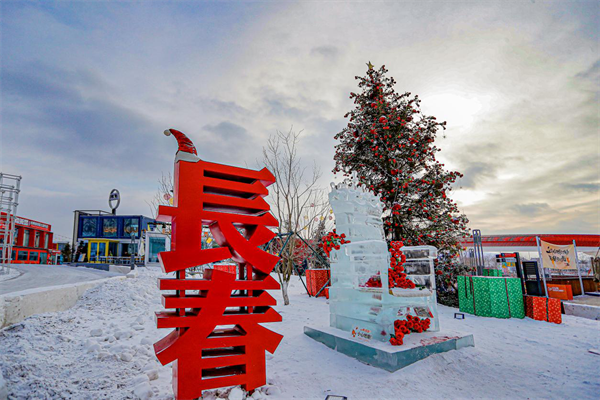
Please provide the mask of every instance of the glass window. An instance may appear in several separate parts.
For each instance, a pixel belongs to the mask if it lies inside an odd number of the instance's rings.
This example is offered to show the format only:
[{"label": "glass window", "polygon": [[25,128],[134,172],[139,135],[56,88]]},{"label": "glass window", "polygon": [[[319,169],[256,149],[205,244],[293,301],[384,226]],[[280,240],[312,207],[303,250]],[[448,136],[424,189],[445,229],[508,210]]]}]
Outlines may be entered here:
[{"label": "glass window", "polygon": [[98,256],[101,257],[106,257],[106,242],[99,242],[98,245]]},{"label": "glass window", "polygon": [[35,232],[34,246],[32,247],[39,247],[40,243],[40,237],[41,233],[38,231]]},{"label": "glass window", "polygon": [[121,256],[124,257],[129,257],[133,255],[137,254],[137,244],[125,243],[121,243]]},{"label": "glass window", "polygon": [[47,264],[48,262],[48,254],[44,252],[45,253],[40,253],[40,263],[43,264]]},{"label": "glass window", "polygon": [[28,256],[28,252],[26,251],[19,251],[18,254],[18,261],[27,261]]},{"label": "glass window", "polygon": [[117,235],[117,219],[115,218],[104,218],[103,221],[103,226],[102,230],[104,238],[105,237],[116,237]]},{"label": "glass window", "polygon": [[97,226],[97,218],[85,218],[83,219],[81,236],[84,237],[94,237],[96,236]]},{"label": "glass window", "polygon": [[16,260],[16,250],[12,250],[12,255],[11,260]]},{"label": "glass window", "polygon": [[96,242],[91,242],[90,245],[90,255],[89,262],[93,262],[96,261],[97,253],[97,249],[98,243]]},{"label": "glass window", "polygon": [[118,243],[114,242],[110,242],[109,244],[108,251],[108,256],[111,257],[116,257],[118,253]]},{"label": "glass window", "polygon": [[23,245],[24,247],[28,247],[29,245],[29,238],[30,230],[28,229],[24,229],[23,241]]},{"label": "glass window", "polygon": [[13,245],[16,245],[17,243],[17,241],[19,233],[19,229],[17,226],[15,229],[13,240]]},{"label": "glass window", "polygon": [[149,246],[148,263],[154,263],[158,262],[158,253],[165,251],[165,239],[161,237],[155,237],[149,236]]},{"label": "glass window", "polygon": [[132,233],[136,235],[136,237],[138,237],[139,229],[139,219],[137,218],[125,218],[124,221],[124,236],[129,237],[130,237]]},{"label": "glass window", "polygon": [[44,244],[44,248],[46,248],[47,250],[49,243],[49,236],[50,236],[47,232],[45,235]]},{"label": "glass window", "polygon": [[29,261],[37,262],[38,260],[38,252],[35,252],[33,251],[29,253]]}]

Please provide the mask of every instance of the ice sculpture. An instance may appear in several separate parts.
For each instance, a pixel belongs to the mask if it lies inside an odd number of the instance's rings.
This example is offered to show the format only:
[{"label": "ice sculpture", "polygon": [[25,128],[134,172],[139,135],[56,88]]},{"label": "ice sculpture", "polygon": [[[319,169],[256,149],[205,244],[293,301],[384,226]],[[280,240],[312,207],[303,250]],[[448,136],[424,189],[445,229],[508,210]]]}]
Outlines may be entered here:
[{"label": "ice sculpture", "polygon": [[[429,331],[439,331],[433,260],[437,257],[437,248],[430,246],[407,246],[400,248],[407,258],[404,266],[407,277],[417,285],[414,289],[388,288],[388,270],[390,263],[388,246],[384,238],[382,215],[383,206],[379,199],[372,194],[355,187],[342,184],[336,186],[332,184],[332,190],[329,194],[329,200],[335,216],[337,234],[344,234],[350,242],[331,252],[330,326],[349,332],[359,329],[367,329],[371,331],[372,338],[381,341],[388,341],[393,330],[394,320],[403,320],[408,315],[430,318],[431,324]],[[367,287],[368,280],[381,282],[379,287]]]}]

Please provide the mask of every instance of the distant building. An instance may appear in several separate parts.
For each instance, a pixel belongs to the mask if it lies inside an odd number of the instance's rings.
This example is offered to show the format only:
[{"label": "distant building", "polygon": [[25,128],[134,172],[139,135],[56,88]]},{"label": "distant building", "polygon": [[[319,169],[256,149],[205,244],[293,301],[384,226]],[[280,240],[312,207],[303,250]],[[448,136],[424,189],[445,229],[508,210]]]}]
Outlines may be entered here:
[{"label": "distant building", "polygon": [[62,253],[68,243],[69,244],[71,243],[67,240],[62,239],[58,240],[55,239],[54,244],[53,242],[51,251],[52,249],[53,264],[62,264],[65,262],[71,261],[69,260],[64,260],[63,257]]},{"label": "distant building", "polygon": [[[158,252],[169,250],[170,242],[166,226],[162,223],[142,215],[118,215],[99,210],[75,210],[74,215],[73,250],[77,257],[76,262],[112,264],[130,264],[132,255],[137,263],[151,264],[158,262]],[[77,248],[85,249],[77,253]]]},{"label": "distant building", "polygon": [[70,242],[67,240],[55,240],[53,244],[53,250],[55,250],[59,252],[62,252],[66,246]]},{"label": "distant building", "polygon": [[51,225],[37,221],[17,216],[15,219],[15,230],[13,238],[12,257],[12,263],[17,264],[54,264],[52,254],[53,232],[51,232]]}]

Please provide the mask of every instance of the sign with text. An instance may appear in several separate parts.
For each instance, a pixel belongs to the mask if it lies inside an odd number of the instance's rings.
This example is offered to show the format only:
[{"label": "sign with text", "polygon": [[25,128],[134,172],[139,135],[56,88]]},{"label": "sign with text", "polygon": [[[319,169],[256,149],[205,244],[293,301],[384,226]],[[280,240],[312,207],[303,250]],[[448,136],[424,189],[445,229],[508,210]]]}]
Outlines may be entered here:
[{"label": "sign with text", "polygon": [[353,338],[356,338],[365,341],[369,342],[373,338],[371,330],[365,328],[361,328],[357,326],[351,332]]},{"label": "sign with text", "polygon": [[566,269],[577,269],[574,245],[554,245],[540,240],[541,246],[543,266],[544,268],[565,270]]},{"label": "sign with text", "polygon": [[[207,162],[199,159],[194,144],[181,132],[170,128],[164,133],[176,137],[179,147],[174,164],[174,206],[159,205],[157,220],[172,223],[171,250],[160,252],[158,256],[163,272],[177,275],[159,279],[159,289],[165,291],[161,301],[167,311],[156,312],[157,327],[174,329],[154,345],[156,357],[162,365],[172,363],[172,386],[177,400],[202,398],[205,390],[240,385],[249,393],[266,384],[265,352],[274,353],[283,336],[264,327],[265,323],[282,321],[282,316],[273,308],[278,302],[266,291],[279,289],[280,285],[271,275],[280,258],[265,251],[262,247],[276,236],[272,228],[278,227],[279,223],[270,212],[270,206],[263,198],[268,195],[267,187],[275,183],[275,176],[266,168],[254,170]],[[186,279],[186,269],[207,264],[214,264],[214,269],[205,268],[202,279]],[[202,248],[202,233],[209,229],[216,243],[216,247]]]},{"label": "sign with text", "polygon": [[46,224],[32,220],[20,217],[15,217],[15,224],[25,226],[33,227],[49,231],[51,227],[47,224]]},{"label": "sign with text", "polygon": [[111,209],[113,214],[116,214],[116,210],[120,204],[120,194],[118,190],[114,189],[110,192],[109,197],[109,206]]}]

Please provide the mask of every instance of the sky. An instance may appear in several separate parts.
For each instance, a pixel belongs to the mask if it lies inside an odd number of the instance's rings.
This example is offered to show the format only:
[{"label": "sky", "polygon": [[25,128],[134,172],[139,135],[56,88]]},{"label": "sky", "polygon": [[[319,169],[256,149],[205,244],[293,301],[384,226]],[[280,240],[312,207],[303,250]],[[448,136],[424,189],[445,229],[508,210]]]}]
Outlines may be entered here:
[{"label": "sky", "polygon": [[368,61],[379,67],[383,63],[397,82],[395,90],[419,95],[423,112],[448,122],[444,138],[440,135],[435,144],[443,150],[437,156],[447,167],[464,173],[451,195],[470,220],[469,227],[485,234],[522,233],[600,233],[600,59],[599,44],[600,8],[596,1],[528,1],[442,2],[215,2],[1,1],[0,12],[0,171],[23,176],[18,215],[52,224],[55,234],[71,238],[74,209],[108,209],[108,194],[115,187],[122,193],[118,213],[151,215],[148,203],[156,192],[161,174],[172,171],[176,142],[161,133],[169,127],[183,131],[194,141],[202,160],[258,168],[266,139],[277,131],[302,130],[300,154],[306,166],[316,163],[323,173],[320,183],[324,189],[333,178],[334,135],[348,123],[342,116],[354,107],[348,93],[358,90],[355,75],[365,75]]}]

